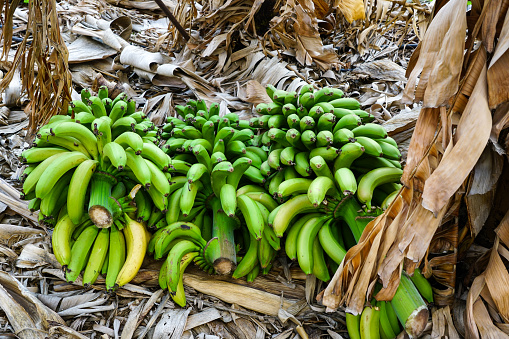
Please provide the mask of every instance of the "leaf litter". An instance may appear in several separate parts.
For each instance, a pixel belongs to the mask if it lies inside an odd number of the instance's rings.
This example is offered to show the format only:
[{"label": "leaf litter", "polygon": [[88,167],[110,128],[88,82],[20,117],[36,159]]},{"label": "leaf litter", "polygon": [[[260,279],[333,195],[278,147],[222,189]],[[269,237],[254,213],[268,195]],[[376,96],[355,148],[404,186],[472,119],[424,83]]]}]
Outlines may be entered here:
[{"label": "leaf litter", "polygon": [[[479,177],[490,171],[503,176],[499,158],[505,143],[497,143],[506,126],[507,110],[501,109],[492,126],[489,110],[508,98],[495,84],[504,80],[507,25],[499,32],[481,14],[483,4],[473,1],[471,12],[485,22],[474,27],[457,8],[458,0],[433,6],[426,3],[377,0],[366,3],[355,1],[281,1],[259,0],[163,1],[192,37],[187,42],[152,1],[121,0],[79,1],[69,0],[28,13],[27,6],[10,6],[11,21],[5,19],[2,70],[6,71],[3,83],[0,172],[4,180],[0,181],[1,299],[0,325],[3,331],[24,338],[51,337],[86,338],[217,338],[316,338],[326,335],[338,339],[346,334],[343,303],[354,312],[363,306],[367,290],[377,275],[385,282],[379,298],[391,298],[398,283],[398,271],[404,266],[411,271],[422,261],[425,275],[434,277],[441,286],[427,335],[455,338],[458,331],[474,337],[502,337],[508,333],[507,299],[498,297],[505,287],[493,282],[508,280],[504,261],[509,259],[505,222],[500,222],[493,247],[478,246],[469,259],[474,268],[486,262],[469,291],[464,286],[465,318],[463,329],[450,311],[456,295],[456,265],[460,240],[473,243],[473,235],[481,233],[483,221],[490,222],[491,213],[471,206],[496,200],[497,176],[485,183]],[[136,279],[112,296],[104,294],[104,278],[88,289],[64,281],[62,271],[51,252],[50,230],[40,228],[19,194],[17,157],[35,129],[53,114],[60,105],[77,96],[79,88],[106,85],[110,91],[127,91],[158,126],[173,112],[172,107],[194,97],[221,104],[222,113],[236,110],[243,119],[253,117],[253,105],[268,101],[263,86],[269,82],[284,90],[297,90],[306,83],[337,86],[360,101],[364,109],[369,109],[399,143],[407,163],[403,179],[405,187],[386,213],[369,224],[359,244],[352,249],[329,285],[307,278],[296,266],[281,257],[269,275],[257,278],[253,285],[223,277],[213,277],[193,268],[185,276],[188,309],[179,309],[157,285],[158,263],[148,258]],[[473,39],[467,34],[465,46],[473,54],[462,56],[461,37],[467,25],[470,31],[481,31],[493,56],[487,66],[484,48],[473,48]],[[470,200],[466,226],[459,201],[466,191]],[[505,10],[495,6],[488,12],[493,21],[504,19]],[[45,26],[48,21],[52,26],[34,35],[33,25]],[[325,307],[315,301],[317,293],[324,305],[338,312],[325,313]],[[473,128],[480,131],[474,143],[471,139]],[[63,90],[73,81],[72,94]],[[452,100],[453,111],[443,107]],[[423,100],[424,109],[412,102]],[[46,77],[53,77],[54,82],[41,82]],[[443,65],[453,59],[452,69]],[[445,41],[458,41],[452,48]],[[485,146],[490,136],[494,146]],[[435,43],[445,49],[433,49]],[[36,55],[33,50],[47,51]],[[454,8],[454,16],[446,14]]]}]

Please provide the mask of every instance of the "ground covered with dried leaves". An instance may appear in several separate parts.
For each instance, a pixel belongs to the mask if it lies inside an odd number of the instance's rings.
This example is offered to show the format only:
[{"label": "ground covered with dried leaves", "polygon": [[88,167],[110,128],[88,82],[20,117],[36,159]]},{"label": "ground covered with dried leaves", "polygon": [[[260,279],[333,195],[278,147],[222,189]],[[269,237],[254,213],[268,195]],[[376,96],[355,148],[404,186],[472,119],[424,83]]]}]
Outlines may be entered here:
[{"label": "ground covered with dried leaves", "polygon": [[[412,54],[429,23],[431,8],[429,4],[380,1],[371,3],[369,20],[351,25],[341,15],[329,9],[335,4],[317,0],[276,2],[243,0],[182,2],[164,1],[192,38],[185,41],[154,1],[117,0],[99,1],[72,1],[54,3],[55,7],[30,15],[27,5],[11,8],[13,37],[4,36],[2,70],[22,63],[19,50],[37,51],[33,44],[52,50],[54,54],[30,54],[31,72],[9,71],[0,116],[0,265],[0,337],[41,338],[222,338],[341,338],[346,336],[343,308],[330,313],[314,299],[326,286],[321,282],[302,273],[296,264],[281,256],[270,273],[249,284],[243,279],[211,276],[195,268],[188,269],[184,278],[188,303],[186,308],[178,308],[158,285],[157,278],[161,263],[147,258],[138,276],[114,295],[105,294],[103,278],[90,288],[65,281],[61,268],[51,251],[51,229],[40,227],[20,196],[18,178],[21,172],[18,156],[28,144],[37,125],[47,120],[56,108],[55,101],[79,97],[79,89],[107,85],[111,91],[125,91],[133,98],[154,123],[161,126],[167,116],[176,115],[173,106],[196,96],[210,102],[220,102],[222,112],[232,111],[247,119],[253,116],[253,107],[262,100],[263,85],[270,83],[289,91],[297,89],[304,83],[339,87],[349,96],[358,98],[364,110],[370,111],[400,145],[404,160],[421,107],[403,104],[407,68]],[[465,269],[470,269],[466,282],[475,270],[468,264],[484,254],[490,246],[488,241],[484,244],[473,244],[465,257]],[[458,250],[447,242],[450,238],[446,234],[433,243],[437,252],[449,254]],[[451,305],[451,271],[446,271],[441,287],[445,292],[442,306]],[[453,325],[447,309],[434,312],[433,323]],[[59,30],[37,31],[36,27],[59,20]],[[65,86],[70,80],[74,91],[66,93]],[[67,56],[69,63],[55,61]],[[60,41],[66,44],[67,50],[58,47]],[[50,75],[55,82],[45,81]],[[461,333],[462,324],[455,324]]]}]

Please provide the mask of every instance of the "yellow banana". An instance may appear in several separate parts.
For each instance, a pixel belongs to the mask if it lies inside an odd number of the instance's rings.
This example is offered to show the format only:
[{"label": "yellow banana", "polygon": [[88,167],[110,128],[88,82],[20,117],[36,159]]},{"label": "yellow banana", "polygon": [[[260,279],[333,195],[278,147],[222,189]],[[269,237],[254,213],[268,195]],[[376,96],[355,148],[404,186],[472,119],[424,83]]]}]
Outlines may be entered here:
[{"label": "yellow banana", "polygon": [[115,286],[122,286],[131,281],[136,275],[139,270],[144,259],[148,243],[144,225],[133,220],[127,216],[125,216],[127,222],[123,230],[126,241],[127,254],[126,255],[126,260],[119,273],[115,282]]}]

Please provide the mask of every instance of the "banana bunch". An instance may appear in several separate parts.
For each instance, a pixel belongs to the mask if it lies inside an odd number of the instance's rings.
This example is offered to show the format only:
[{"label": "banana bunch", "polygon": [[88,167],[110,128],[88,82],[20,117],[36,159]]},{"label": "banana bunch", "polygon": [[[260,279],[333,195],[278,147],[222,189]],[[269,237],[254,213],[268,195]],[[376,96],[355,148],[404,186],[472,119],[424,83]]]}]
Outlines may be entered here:
[{"label": "banana bunch", "polygon": [[167,172],[172,160],[155,143],[158,139],[154,124],[145,118],[142,112],[136,112],[135,102],[127,99],[124,93],[111,100],[105,87],[101,87],[96,96],[91,96],[88,90],[82,90],[82,99],[71,102],[68,115],[53,116],[48,123],[40,128],[31,148],[21,153],[21,161],[27,165],[22,175],[24,199],[30,200],[30,209],[40,211],[40,220],[53,226],[58,222],[56,218],[63,205],[67,206],[69,216],[75,224],[79,224],[84,215],[88,213],[95,225],[99,227],[109,227],[117,219],[122,217],[122,207],[117,200],[110,197],[113,186],[127,178],[144,186],[150,202],[165,211],[166,198],[169,194],[169,180],[172,176]]},{"label": "banana bunch", "polygon": [[[107,87],[101,87],[95,97],[86,88],[81,92],[82,100],[71,101],[67,115],[53,116],[48,123],[39,129],[32,147],[21,153],[21,161],[27,164],[22,176],[24,198],[30,200],[29,207],[32,211],[40,210],[39,217],[41,222],[55,227],[52,243],[57,258],[64,268],[68,281],[74,281],[84,269],[83,283],[92,284],[101,271],[108,272],[107,285],[108,289],[123,285],[133,278],[143,261],[150,236],[144,224],[154,209],[165,213],[170,192],[170,157],[157,146],[159,137],[154,125],[142,113],[136,111],[136,104],[122,93],[112,100],[108,96]],[[125,257],[116,254],[108,258],[109,247],[117,254],[125,253]]]},{"label": "banana bunch", "polygon": [[248,121],[242,120],[233,112],[219,117],[219,105],[215,103],[208,107],[203,100],[190,100],[185,106],[179,105],[175,109],[182,118],[170,117],[163,129],[162,138],[167,140],[162,147],[173,159],[170,171],[172,175],[168,209],[165,215],[151,216],[148,224],[156,229],[147,249],[157,259],[166,258],[159,276],[159,282],[162,288],[168,288],[177,304],[185,304],[182,283],[182,274],[189,262],[193,261],[202,269],[210,273],[231,274],[236,278],[247,276],[248,281],[252,281],[260,273],[267,274],[280,247],[280,240],[268,225],[268,215],[279,205],[262,186],[265,180],[260,171],[261,163],[267,160],[267,153],[259,146],[257,128],[253,128]]},{"label": "banana bunch", "polygon": [[[313,274],[323,281],[330,280],[329,267],[333,272],[343,259],[346,250],[357,242],[366,224],[388,206],[396,196],[400,187],[399,182],[402,172],[399,160],[401,156],[396,144],[382,126],[371,122],[375,117],[360,109],[358,101],[352,98],[344,98],[341,90],[333,88],[324,88],[315,91],[311,85],[302,87],[299,93],[279,90],[268,84],[266,90],[273,103],[257,105],[256,110],[261,116],[250,120],[250,124],[261,129],[260,144],[270,149],[267,160],[261,163],[260,170],[266,179],[266,186],[270,194],[283,203],[269,215],[268,223],[274,229],[276,236],[281,237],[286,233],[285,251],[292,260],[296,260],[306,274]],[[344,230],[344,223],[350,228],[350,232]]]},{"label": "banana bunch", "polygon": [[[411,278],[404,272],[402,273],[400,284],[394,297],[391,301],[378,301],[373,299],[370,305],[366,306],[361,314],[357,315],[346,313],[346,324],[349,337],[353,339],[392,339],[397,337],[403,328],[411,338],[418,337],[425,327],[427,322],[429,313],[426,304],[422,298],[422,295],[432,303],[432,288],[430,283],[423,277],[418,269]],[[375,288],[375,292],[381,289],[379,284]]]},{"label": "banana bunch", "polygon": [[100,274],[104,275],[106,288],[110,292],[132,280],[139,270],[143,261],[150,236],[144,225],[126,216],[126,222],[120,230],[115,224],[108,228],[97,228],[89,218],[78,224],[74,224],[69,216],[65,206],[52,233],[52,244],[54,253],[57,259],[65,268],[66,280],[75,281],[83,270],[82,285],[87,286],[94,283]]}]

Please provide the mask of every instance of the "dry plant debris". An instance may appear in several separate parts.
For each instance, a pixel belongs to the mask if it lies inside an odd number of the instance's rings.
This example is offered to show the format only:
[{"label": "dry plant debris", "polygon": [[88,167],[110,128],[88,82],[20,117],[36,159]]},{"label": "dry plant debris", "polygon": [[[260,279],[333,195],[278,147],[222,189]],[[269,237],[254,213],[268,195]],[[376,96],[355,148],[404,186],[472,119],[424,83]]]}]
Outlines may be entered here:
[{"label": "dry plant debris", "polygon": [[[507,89],[503,86],[501,57],[507,54],[507,34],[509,22],[506,5],[473,2],[471,10],[467,12],[465,2],[452,0],[436,6],[433,20],[406,69],[409,80],[404,92],[404,100],[423,102],[408,151],[407,161],[402,180],[404,186],[399,197],[385,213],[368,225],[359,244],[350,250],[337,273],[320,298],[328,308],[335,309],[344,302],[350,312],[358,313],[371,293],[372,281],[381,278],[384,288],[374,296],[382,301],[392,299],[399,281],[399,274],[402,269],[411,272],[422,263],[427,277],[433,277],[436,282],[437,306],[466,304],[459,314],[454,313],[459,333],[468,338],[490,337],[495,338],[508,338],[507,298],[506,283],[508,279],[506,241],[502,240],[507,221],[507,202],[498,193],[506,187],[504,159],[507,145],[506,133],[501,133],[501,122],[507,115]],[[459,336],[449,320],[450,309],[444,308],[434,312],[432,335],[454,337]],[[488,251],[468,259],[468,248],[479,234],[489,236]],[[469,262],[472,270],[461,283],[463,294],[457,294],[456,266],[461,259]]]},{"label": "dry plant debris", "polygon": [[[188,44],[170,24],[154,1],[69,1],[60,3],[31,1],[32,11],[13,1],[5,19],[2,69],[6,72],[0,134],[0,173],[5,180],[0,183],[0,246],[2,270],[0,277],[0,324],[2,331],[19,337],[120,338],[279,338],[345,336],[344,307],[331,314],[314,297],[325,288],[282,259],[268,276],[257,278],[255,284],[219,277],[210,277],[197,270],[186,274],[186,296],[191,302],[188,309],[177,308],[157,286],[158,262],[147,261],[137,279],[113,296],[105,295],[102,280],[88,290],[66,282],[51,252],[48,229],[41,229],[16,190],[19,173],[17,156],[25,145],[25,136],[61,108],[72,94],[65,91],[72,77],[74,88],[108,86],[110,90],[128,91],[158,125],[169,115],[175,114],[171,107],[193,97],[220,102],[223,114],[230,108],[242,111],[242,117],[251,118],[253,105],[267,101],[262,85],[271,83],[290,92],[306,83],[337,86],[358,99],[365,109],[369,109],[403,147],[407,165],[403,181],[406,186],[389,210],[368,226],[359,244],[349,252],[335,278],[322,295],[325,306],[335,309],[344,301],[350,310],[358,312],[378,275],[386,286],[377,297],[389,299],[396,288],[401,267],[411,270],[423,263],[426,275],[435,277],[437,304],[426,335],[433,337],[505,337],[509,333],[507,304],[508,252],[506,204],[500,191],[506,188],[504,158],[507,118],[506,54],[509,28],[506,3],[473,1],[471,11],[457,10],[466,4],[458,0],[436,2],[435,7],[417,2],[379,0],[366,3],[365,11],[356,12],[356,1],[181,1],[164,1],[193,38]],[[467,262],[471,273],[457,278],[458,259]],[[488,227],[493,241],[472,245],[477,234],[490,238]],[[8,111],[7,107],[23,107],[29,118],[21,111]],[[423,101],[423,108],[410,104]]]}]

